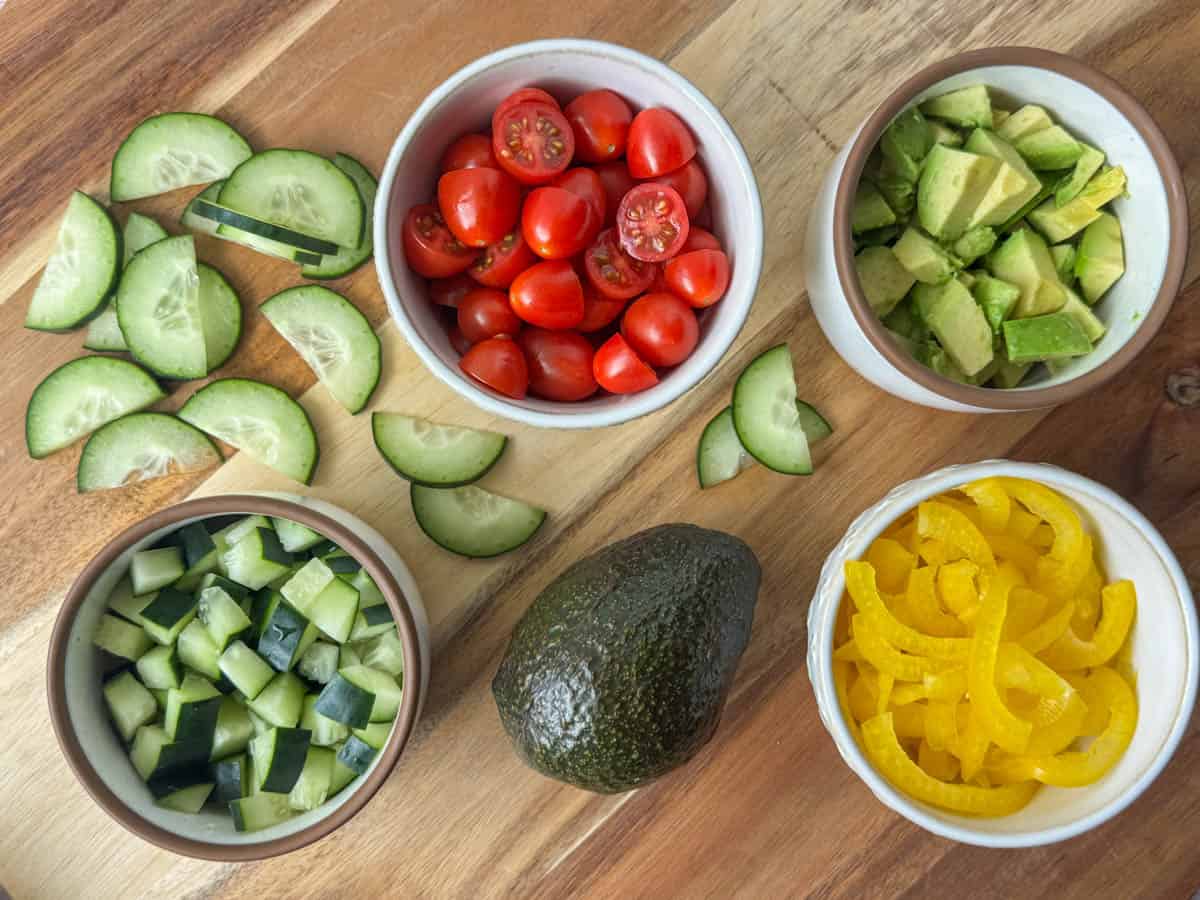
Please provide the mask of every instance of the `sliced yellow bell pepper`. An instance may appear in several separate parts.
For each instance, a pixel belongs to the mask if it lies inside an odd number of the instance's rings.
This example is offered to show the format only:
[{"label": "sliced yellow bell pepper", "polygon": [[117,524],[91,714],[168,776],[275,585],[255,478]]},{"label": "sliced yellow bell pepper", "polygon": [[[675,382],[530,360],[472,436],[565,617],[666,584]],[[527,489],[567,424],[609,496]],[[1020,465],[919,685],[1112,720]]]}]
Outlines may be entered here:
[{"label": "sliced yellow bell pepper", "polygon": [[985,532],[1000,533],[1006,530],[1011,516],[1012,504],[1008,494],[997,480],[992,477],[965,484],[961,489],[978,507],[980,522]]},{"label": "sliced yellow bell pepper", "polygon": [[955,746],[951,748],[960,761],[963,779],[969,781],[975,777],[982,768],[990,743],[986,732],[977,715],[974,704],[970,704],[965,727],[959,727],[959,737]]},{"label": "sliced yellow bell pepper", "polygon": [[1052,644],[1067,631],[1074,615],[1075,607],[1074,601],[1070,601],[1018,639],[1018,643],[1026,650],[1035,655],[1040,653]]},{"label": "sliced yellow bell pepper", "polygon": [[929,539],[927,540],[919,540],[917,551],[919,558],[929,566],[936,567],[964,558],[965,554],[961,550],[952,547],[939,539]]},{"label": "sliced yellow bell pepper", "polygon": [[[945,659],[965,659],[970,649],[970,641],[965,638],[943,638],[926,635],[900,622],[885,606],[876,586],[874,570],[870,564],[857,561],[847,561],[844,568],[846,588],[859,612],[867,621],[869,628],[894,647],[917,655]],[[856,625],[855,634],[859,633]]]},{"label": "sliced yellow bell pepper", "polygon": [[1080,737],[1090,737],[1100,734],[1108,724],[1110,713],[1106,700],[1096,683],[1091,681],[1087,676],[1081,673],[1072,673],[1064,676],[1080,695],[1087,706],[1087,714],[1080,726]]},{"label": "sliced yellow bell pepper", "polygon": [[1033,707],[1031,722],[1035,725],[1044,725],[1059,718],[1067,708],[1075,689],[1066,679],[1018,644],[1010,642],[1001,643],[998,651],[996,677],[998,685],[1006,690],[1017,690],[1037,697],[1039,701]]},{"label": "sliced yellow bell pepper", "polygon": [[926,739],[934,749],[941,751],[950,751],[958,746],[959,734],[957,723],[957,701],[936,701],[930,700],[926,716]]},{"label": "sliced yellow bell pepper", "polygon": [[921,682],[926,672],[937,672],[951,665],[947,661],[930,657],[905,654],[893,646],[873,628],[863,614],[856,614],[852,621],[856,642],[860,651],[866,660],[880,671],[887,672],[897,679],[903,681]]},{"label": "sliced yellow bell pepper", "polygon": [[913,627],[933,636],[944,637],[958,637],[964,635],[966,630],[963,624],[954,616],[942,610],[938,600],[935,585],[936,570],[930,566],[924,566],[914,570],[910,577],[904,605]]},{"label": "sliced yellow bell pepper", "polygon": [[887,711],[891,703],[893,690],[895,683],[895,677],[882,671],[878,673],[877,682],[877,693],[876,710],[877,714]]},{"label": "sliced yellow bell pepper", "polygon": [[877,684],[871,685],[871,679],[859,674],[848,688],[848,705],[852,716],[857,722],[862,722],[876,714],[877,700],[876,696]]},{"label": "sliced yellow bell pepper", "polygon": [[923,538],[940,540],[948,546],[960,549],[966,557],[984,570],[995,568],[995,557],[983,534],[965,514],[940,501],[924,501],[918,506],[917,531]]},{"label": "sliced yellow bell pepper", "polygon": [[990,580],[981,602],[970,653],[968,668],[968,686],[973,716],[984,730],[990,740],[1009,752],[1019,754],[1025,751],[1032,729],[1032,723],[1017,716],[1006,707],[997,689],[996,678],[999,649],[1012,583],[1004,573],[997,572]]},{"label": "sliced yellow bell pepper", "polygon": [[1047,549],[1051,547],[1055,539],[1055,533],[1048,523],[1042,523],[1037,526],[1030,536],[1030,542],[1034,545],[1042,549]]},{"label": "sliced yellow bell pepper", "polygon": [[911,739],[923,739],[927,729],[926,723],[927,707],[925,703],[916,703],[889,710],[888,714],[893,716],[897,735],[902,738]]},{"label": "sliced yellow bell pepper", "polygon": [[1041,523],[1040,519],[1020,506],[1015,504],[1011,506],[1008,525],[1006,533],[1025,543],[1029,542],[1035,530]]},{"label": "sliced yellow bell pepper", "polygon": [[919,745],[917,761],[918,766],[928,775],[940,781],[951,782],[958,776],[960,769],[958,759],[946,750],[936,750],[931,747],[927,740],[922,739]]},{"label": "sliced yellow bell pepper", "polygon": [[934,498],[934,502],[943,504],[963,514],[977,528],[982,528],[982,521],[979,508],[974,502],[960,495],[957,491],[942,494]]},{"label": "sliced yellow bell pepper", "polygon": [[892,593],[898,593],[905,590],[909,575],[916,565],[916,557],[897,541],[884,537],[875,540],[868,549],[866,555],[866,562],[874,567],[878,584],[882,590]]},{"label": "sliced yellow bell pepper", "polygon": [[1115,656],[1127,637],[1133,622],[1136,605],[1136,591],[1131,581],[1124,580],[1104,587],[1101,593],[1102,613],[1091,642],[1082,640],[1069,629],[1039,655],[1046,664],[1059,671],[1070,671],[1104,665]]},{"label": "sliced yellow bell pepper", "polygon": [[968,560],[961,560],[938,567],[936,579],[941,599],[944,606],[960,618],[979,604],[979,590],[976,580],[980,573],[979,566]]},{"label": "sliced yellow bell pepper", "polygon": [[861,734],[855,717],[852,712],[849,697],[849,683],[853,666],[847,663],[834,661],[833,666],[833,678],[840,711],[848,729],[856,741],[861,745]]},{"label": "sliced yellow bell pepper", "polygon": [[1015,585],[1010,592],[1008,615],[1005,621],[1002,639],[1007,641],[1014,640],[1026,634],[1042,622],[1049,606],[1049,601],[1045,596],[1022,585]]},{"label": "sliced yellow bell pepper", "polygon": [[1063,601],[1076,598],[1076,594],[1092,566],[1093,544],[1090,536],[1084,535],[1079,552],[1074,559],[1061,561],[1048,555],[1039,558],[1033,580],[1036,587],[1053,599]]},{"label": "sliced yellow bell pepper", "polygon": [[897,685],[894,684],[890,694],[890,702],[893,707],[898,707],[927,699],[926,687],[924,683],[903,682]]},{"label": "sliced yellow bell pepper", "polygon": [[1050,554],[1062,563],[1077,559],[1084,536],[1081,519],[1065,499],[1046,486],[1029,480],[1005,477],[998,479],[1008,494],[1049,525],[1053,532],[1053,542],[1050,546]]},{"label": "sliced yellow bell pepper", "polygon": [[834,661],[846,662],[850,663],[862,661],[865,659],[859,650],[857,644],[852,637],[845,643],[836,648],[833,655]]},{"label": "sliced yellow bell pepper", "polygon": [[1080,584],[1075,594],[1076,606],[1076,613],[1071,622],[1072,630],[1080,637],[1086,640],[1093,638],[1101,608],[1101,592],[1105,581],[1093,562]]},{"label": "sliced yellow bell pepper", "polygon": [[1006,533],[988,535],[989,542],[997,558],[1012,564],[1021,571],[1026,580],[1033,579],[1038,573],[1038,563],[1041,557],[1037,550],[1028,544]]},{"label": "sliced yellow bell pepper", "polygon": [[967,675],[965,666],[958,666],[941,672],[927,674],[923,681],[923,686],[926,696],[932,700],[957,701],[965,695],[967,690]]}]

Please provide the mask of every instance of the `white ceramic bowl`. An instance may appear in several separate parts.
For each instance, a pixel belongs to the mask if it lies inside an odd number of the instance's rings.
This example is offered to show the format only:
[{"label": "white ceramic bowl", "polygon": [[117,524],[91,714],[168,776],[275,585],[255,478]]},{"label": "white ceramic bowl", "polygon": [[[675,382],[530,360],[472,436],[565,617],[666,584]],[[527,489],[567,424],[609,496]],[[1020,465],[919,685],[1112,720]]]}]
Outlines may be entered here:
[{"label": "white ceramic bowl", "polygon": [[[1078,397],[1118,374],[1149,342],[1164,321],[1183,279],[1189,233],[1187,203],[1181,174],[1166,140],[1145,109],[1116,83],[1074,58],[1034,48],[1007,47],[969,52],[938,63],[907,80],[868,118],[834,160],[812,208],[806,242],[806,282],[812,308],[829,341],[848,364],[882,389],[915,403],[953,411],[1016,411],[1053,406]],[[1043,371],[1015,390],[1001,390],[959,384],[916,362],[891,339],[868,305],[855,276],[849,223],[854,194],[867,156],[888,124],[904,109],[928,97],[973,84],[985,84],[1012,107],[1027,103],[1042,105],[1073,134],[1106,152],[1110,163],[1125,167],[1130,193],[1110,204],[1123,226],[1127,272],[1094,308],[1109,330],[1089,355],[1072,360],[1053,376]]]},{"label": "white ceramic bowl", "polygon": [[[822,719],[843,758],[882,803],[919,826],[949,839],[989,847],[1028,847],[1065,840],[1100,825],[1126,808],[1149,786],[1170,759],[1187,727],[1196,697],[1200,640],[1191,590],[1177,560],[1159,533],[1136,509],[1111,490],[1087,478],[1051,465],[996,460],[945,468],[901,485],[857,518],[825,562],[809,613],[808,667]],[[959,816],[916,801],[896,789],[873,768],[850,733],[840,711],[833,680],[832,657],[836,615],[844,590],[843,563],[863,557],[870,543],[900,515],[926,499],[988,475],[1031,479],[1050,486],[1072,502],[1096,541],[1108,579],[1131,579],[1137,587],[1138,605],[1132,645],[1132,661],[1137,674],[1139,717],[1133,741],[1118,765],[1095,785],[1072,789],[1041,787],[1028,807],[1012,815],[994,819]]]},{"label": "white ceramic bowl", "polygon": [[[763,236],[762,210],[754,174],[740,142],[718,110],[697,88],[667,65],[631,49],[600,41],[557,39],[514,45],[479,59],[452,75],[427,97],[409,119],[394,144],[383,171],[375,207],[374,236],[377,274],[390,310],[408,342],[431,372],[460,394],[489,412],[541,427],[586,428],[618,424],[657,410],[692,388],[711,371],[735,339],[748,314],[762,266]],[[436,193],[437,161],[449,143],[464,132],[488,130],[493,109],[508,93],[527,85],[541,86],[565,101],[589,89],[611,88],[637,108],[661,106],[676,112],[693,132],[708,179],[712,227],[729,256],[733,272],[725,298],[700,316],[700,341],[692,355],[645,392],[624,396],[601,396],[575,403],[560,403],[531,398],[517,402],[485,388],[462,373],[437,308],[430,302],[425,280],[408,270],[399,239],[404,216],[413,205],[426,202]]]}]

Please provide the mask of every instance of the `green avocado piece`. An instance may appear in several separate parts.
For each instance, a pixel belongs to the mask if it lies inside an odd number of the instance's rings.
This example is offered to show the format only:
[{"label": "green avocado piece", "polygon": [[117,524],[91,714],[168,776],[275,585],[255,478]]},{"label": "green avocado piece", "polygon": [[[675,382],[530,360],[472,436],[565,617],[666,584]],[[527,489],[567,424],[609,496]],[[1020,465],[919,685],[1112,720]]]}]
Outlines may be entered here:
[{"label": "green avocado piece", "polygon": [[993,122],[992,127],[995,129],[999,129],[1012,114],[1011,110],[993,107]]},{"label": "green avocado piece", "polygon": [[1119,220],[1110,213],[1102,213],[1098,219],[1086,228],[1079,243],[1075,261],[1075,273],[1085,300],[1090,304],[1096,303],[1125,272],[1122,232]]},{"label": "green avocado piece", "polygon": [[999,136],[1010,143],[1014,143],[1029,135],[1048,128],[1053,127],[1054,123],[1044,108],[1036,105],[1026,105],[1012,113],[1003,123],[999,123],[995,126]]},{"label": "green avocado piece", "polygon": [[1028,166],[1014,147],[995,133],[986,129],[975,129],[963,147],[968,151],[995,158],[1004,164],[996,179],[972,217],[970,228],[982,225],[1001,225],[1028,203],[1042,190],[1042,182]]},{"label": "green avocado piece", "polygon": [[919,281],[929,284],[936,284],[944,282],[951,278],[960,266],[957,261],[935,241],[910,225],[892,248],[898,261]]},{"label": "green avocado piece", "polygon": [[886,329],[890,338],[902,348],[906,354],[915,358],[919,358],[922,348],[921,344],[902,334],[890,329]]},{"label": "green avocado piece", "polygon": [[911,180],[915,181],[919,172],[919,165],[934,144],[933,135],[928,122],[917,107],[910,107],[896,117],[883,133],[880,142],[880,149],[884,158],[892,162],[898,172],[911,173]]},{"label": "green avocado piece", "polygon": [[855,236],[854,240],[857,248],[861,248],[891,244],[901,232],[898,225],[890,225],[861,233]]},{"label": "green avocado piece", "polygon": [[1077,196],[1099,170],[1105,160],[1105,153],[1090,146],[1081,143],[1082,151],[1070,175],[1064,178],[1055,189],[1055,202],[1058,207],[1063,207]]},{"label": "green avocado piece", "polygon": [[852,232],[856,234],[887,226],[896,222],[896,216],[876,187],[868,181],[860,181],[856,194],[852,214]]},{"label": "green avocado piece", "polygon": [[971,290],[975,300],[980,306],[988,323],[994,334],[1000,334],[1003,322],[1011,315],[1021,295],[1021,290],[1017,285],[998,279],[986,274],[979,273]]},{"label": "green avocado piece", "polygon": [[1108,329],[1105,325],[1079,297],[1075,292],[1068,289],[1067,294],[1067,300],[1060,312],[1073,318],[1081,327],[1090,341],[1094,344],[1102,338]]},{"label": "green avocado piece", "polygon": [[938,374],[960,383],[966,384],[970,382],[967,377],[943,348],[934,341],[930,341],[918,350],[916,356],[917,360]]},{"label": "green avocado piece", "polygon": [[940,144],[951,147],[959,147],[963,145],[964,141],[962,133],[958,130],[939,121],[928,121],[934,144]]},{"label": "green avocado piece", "polygon": [[602,794],[633,789],[685,763],[713,736],[742,653],[749,639],[761,576],[760,565],[749,547],[736,537],[686,524],[669,524],[652,528],[613,544],[569,567],[543,590],[518,622],[491,687],[500,718],[519,756],[534,769],[550,777]]},{"label": "green avocado piece", "polygon": [[993,158],[937,145],[930,152],[924,164],[917,190],[917,213],[922,227],[932,235],[946,241],[956,240],[967,228],[976,210],[989,191],[1000,170],[1000,163]]},{"label": "green avocado piece", "polygon": [[1050,247],[1050,251],[1059,279],[1064,285],[1069,287],[1075,279],[1074,269],[1076,256],[1076,248],[1070,244],[1058,244]]},{"label": "green avocado piece", "polygon": [[919,285],[913,288],[913,301],[923,320],[956,365],[969,377],[983,370],[994,358],[993,333],[980,307],[974,300],[969,290],[955,279],[940,285]]},{"label": "green avocado piece", "polygon": [[1042,186],[1032,199],[1010,217],[999,229],[1001,234],[1008,234],[1026,224],[1025,217],[1048,197],[1052,195],[1057,184],[1065,174],[1051,173],[1043,173],[1038,177]]},{"label": "green avocado piece", "polygon": [[993,124],[992,107],[987,88],[983,85],[974,85],[944,94],[925,101],[919,107],[925,115],[943,119],[961,127],[980,127],[991,128]]},{"label": "green avocado piece", "polygon": [[1084,355],[1092,350],[1092,344],[1083,328],[1075,318],[1063,311],[1022,319],[1012,319],[1004,323],[1003,332],[1007,356],[1010,362],[1023,363],[1062,359]]},{"label": "green avocado piece", "polygon": [[996,387],[1008,389],[1017,387],[1033,367],[1033,363],[1013,363],[1002,359],[992,378],[992,384]]},{"label": "green avocado piece", "polygon": [[899,303],[913,286],[915,278],[897,259],[891,248],[884,246],[866,247],[855,256],[855,263],[860,284],[869,303],[877,316],[885,316]]},{"label": "green avocado piece", "polygon": [[957,281],[969,290],[972,288],[976,280],[976,273],[966,270],[962,270],[957,273],[955,277]]},{"label": "green avocado piece", "polygon": [[907,217],[916,206],[916,183],[918,175],[910,176],[899,171],[890,160],[884,159],[870,177],[871,182],[875,185],[897,217]]},{"label": "green avocado piece", "polygon": [[1018,319],[1057,311],[1066,300],[1066,292],[1058,280],[1053,260],[1045,241],[1031,230],[1021,229],[1009,236],[988,258],[988,267],[993,276],[1016,285],[1020,288],[1021,296],[1012,315]]},{"label": "green avocado piece", "polygon": [[929,330],[915,309],[911,299],[906,298],[897,305],[882,321],[889,330],[903,337],[914,344],[920,344],[926,342],[929,338]]},{"label": "green avocado piece", "polygon": [[1126,180],[1123,168],[1115,167],[1102,172],[1094,177],[1074,199],[1060,208],[1051,200],[1047,200],[1028,214],[1029,221],[1053,243],[1059,243],[1071,237],[1100,217],[1100,209],[1125,191]]},{"label": "green avocado piece", "polygon": [[1061,169],[1074,166],[1083,152],[1083,145],[1078,142],[1061,126],[1056,125],[1049,128],[1039,130],[1022,138],[1015,143],[1016,149],[1034,170],[1044,171]]},{"label": "green avocado piece", "polygon": [[953,244],[952,249],[954,255],[961,259],[964,265],[968,265],[991,251],[995,245],[997,237],[993,228],[980,226],[966,232]]}]

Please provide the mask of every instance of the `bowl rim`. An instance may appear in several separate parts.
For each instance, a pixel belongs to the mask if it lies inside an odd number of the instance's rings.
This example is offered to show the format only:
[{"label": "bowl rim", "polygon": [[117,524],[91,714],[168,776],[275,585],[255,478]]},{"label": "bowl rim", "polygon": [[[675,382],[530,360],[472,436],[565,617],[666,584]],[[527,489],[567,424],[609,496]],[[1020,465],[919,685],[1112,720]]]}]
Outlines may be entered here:
[{"label": "bowl rim", "polygon": [[994,834],[943,821],[897,789],[873,767],[849,731],[836,699],[827,708],[823,700],[834,696],[832,651],[818,655],[817,647],[832,647],[836,617],[836,605],[827,611],[815,631],[809,622],[809,672],[823,722],[848,766],[885,806],[927,831],[958,842],[990,848],[1019,848],[1041,846],[1073,838],[1119,815],[1145,792],[1173,757],[1188,728],[1196,702],[1200,669],[1200,628],[1190,585],[1176,556],[1155,526],[1135,507],[1114,490],[1086,476],[1053,464],[993,459],[949,466],[903,482],[857,517],[824,563],[812,601],[814,611],[825,595],[841,598],[845,588],[841,563],[834,565],[835,558],[846,556],[851,543],[874,540],[901,512],[932,496],[972,480],[992,476],[1027,478],[1054,487],[1065,487],[1090,496],[1114,509],[1142,533],[1159,557],[1176,590],[1184,623],[1187,660],[1183,695],[1170,732],[1154,757],[1129,788],[1104,806],[1070,823],[1037,830]]},{"label": "bowl rim", "polygon": [[[646,415],[673,403],[709,375],[728,351],[744,325],[757,292],[764,255],[764,216],[755,172],[736,133],[712,101],[687,78],[663,62],[625,46],[599,40],[564,38],[536,40],[509,46],[483,56],[454,72],[429,93],[408,119],[393,144],[382,171],[374,208],[374,237],[377,277],[393,320],[425,367],[454,391],[487,412],[538,427],[566,429],[590,428],[621,424]],[[737,265],[749,272],[745,299],[722,328],[722,333],[705,348],[703,341],[694,351],[695,369],[690,375],[677,377],[670,389],[659,391],[666,381],[640,393],[625,396],[623,403],[595,410],[573,409],[581,404],[561,404],[563,411],[547,412],[520,407],[472,383],[467,377],[448,365],[425,343],[408,315],[393,276],[393,250],[388,239],[391,198],[401,159],[418,130],[450,94],[484,71],[519,57],[543,55],[554,51],[619,59],[667,82],[701,109],[732,153],[750,201],[750,215],[739,226]],[[402,254],[396,251],[398,265],[403,265]],[[668,377],[680,375],[676,369]]]},{"label": "bowl rim", "polygon": [[400,709],[379,761],[355,791],[338,808],[306,828],[289,835],[255,843],[225,844],[185,837],[142,818],[104,783],[82,747],[68,714],[65,671],[68,643],[76,616],[98,578],[126,549],[158,530],[191,519],[243,513],[283,517],[313,529],[344,547],[374,579],[394,615],[407,669],[420,673],[422,662],[417,626],[403,589],[375,551],[348,526],[308,506],[285,499],[251,494],[227,494],[187,500],[158,511],[111,538],[82,570],[69,589],[55,621],[47,656],[47,692],[52,726],[61,749],[75,775],[92,799],[125,829],[159,847],[185,856],[223,862],[242,862],[277,856],[299,849],[331,833],[359,812],[380,788],[396,764],[413,731],[422,696],[420,677],[405,680]]},{"label": "bowl rim", "polygon": [[[1084,395],[1113,378],[1146,348],[1163,324],[1182,285],[1188,254],[1189,218],[1186,192],[1181,172],[1166,137],[1147,110],[1117,82],[1074,57],[1038,48],[1019,46],[1004,46],[965,52],[934,63],[916,73],[891,93],[865,122],[854,139],[836,186],[833,223],[834,256],[838,280],[859,328],[873,348],[902,375],[949,401],[975,408],[1020,411],[1059,405]],[[1050,70],[1090,88],[1110,102],[1136,130],[1151,152],[1166,193],[1170,233],[1166,267],[1156,296],[1136,330],[1117,351],[1094,369],[1065,382],[1047,387],[1006,390],[962,384],[937,373],[915,360],[886,335],[886,329],[872,310],[856,276],[850,226],[854,196],[868,156],[886,127],[920,92],[952,76],[986,66],[1017,66]]]}]

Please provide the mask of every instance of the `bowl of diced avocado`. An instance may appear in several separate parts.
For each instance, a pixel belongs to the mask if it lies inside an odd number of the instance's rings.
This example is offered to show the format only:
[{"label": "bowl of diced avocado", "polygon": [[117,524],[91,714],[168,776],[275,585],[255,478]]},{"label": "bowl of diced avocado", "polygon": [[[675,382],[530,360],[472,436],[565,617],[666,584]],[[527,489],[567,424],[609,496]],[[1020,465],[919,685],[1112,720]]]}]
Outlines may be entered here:
[{"label": "bowl of diced avocado", "polygon": [[834,346],[859,371],[882,388],[920,404],[962,411],[1030,409],[1056,405],[1085,393],[1117,374],[1153,338],[1181,285],[1187,250],[1187,210],[1180,173],[1166,140],[1143,107],[1115,83],[1074,58],[1030,48],[998,48],[967,53],[932,66],[906,82],[872,115],[835,161],[811,216],[807,250],[809,293],[815,313]]},{"label": "bowl of diced avocado", "polygon": [[360,810],[388,777],[412,731],[429,683],[428,625],[417,586],[402,560],[375,529],[330,503],[287,495],[247,494],[191,500],[161,511],[115,537],[80,574],[64,601],[53,635],[47,664],[51,720],[66,758],[85,788],[104,810],[132,833],[179,854],[230,862],[275,856],[306,845],[333,831]]}]

